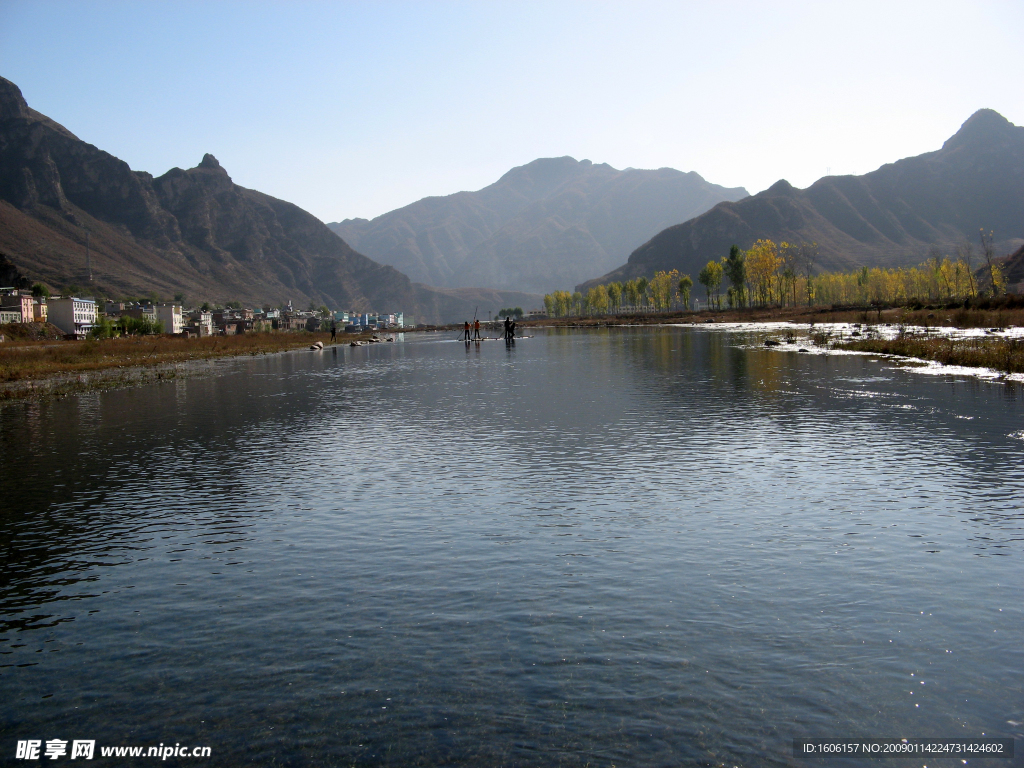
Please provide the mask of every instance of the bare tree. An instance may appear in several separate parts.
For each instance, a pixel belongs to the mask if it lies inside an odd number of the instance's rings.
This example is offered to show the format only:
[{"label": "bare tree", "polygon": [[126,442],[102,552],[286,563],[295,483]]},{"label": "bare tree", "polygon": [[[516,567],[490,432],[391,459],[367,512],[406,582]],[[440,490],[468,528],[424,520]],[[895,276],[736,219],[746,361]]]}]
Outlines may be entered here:
[{"label": "bare tree", "polygon": [[814,264],[817,260],[819,252],[819,245],[815,242],[804,242],[799,245],[798,256],[801,269],[805,275],[808,297],[808,306],[812,305],[812,280]]},{"label": "bare tree", "polygon": [[980,231],[980,236],[982,248],[989,270],[989,277],[991,285],[991,290],[993,297],[998,295],[999,285],[996,270],[997,268],[993,262],[994,250],[993,242],[994,240],[994,232],[990,231],[986,237],[983,228]]}]

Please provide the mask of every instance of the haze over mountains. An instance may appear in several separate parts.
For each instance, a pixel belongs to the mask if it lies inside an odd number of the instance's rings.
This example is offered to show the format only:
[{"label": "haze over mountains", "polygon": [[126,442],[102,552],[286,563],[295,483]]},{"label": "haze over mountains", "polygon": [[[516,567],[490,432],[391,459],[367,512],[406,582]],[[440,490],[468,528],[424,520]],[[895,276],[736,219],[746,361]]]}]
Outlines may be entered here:
[{"label": "haze over mountains", "polygon": [[[401,311],[431,323],[471,317],[476,306],[486,309],[510,305],[537,306],[539,297],[483,289],[439,290],[415,284],[394,268],[381,265],[354,251],[316,218],[294,205],[236,185],[212,155],[207,154],[197,167],[187,170],[176,168],[159,177],[131,170],[125,162],[82,141],[64,127],[28,107],[17,86],[0,77],[0,246],[21,273],[57,288],[74,282],[90,293],[102,290],[117,295],[144,295],[154,291],[166,299],[181,291],[194,300],[240,300],[254,304],[292,302],[362,310]],[[95,283],[89,285],[85,259],[87,231]]]},{"label": "haze over mountains", "polygon": [[421,282],[450,287],[485,285],[502,289],[544,293],[571,285],[617,266],[635,248],[666,227],[698,215],[722,200],[738,200],[748,195],[743,188],[727,188],[707,182],[695,172],[684,173],[667,167],[657,170],[615,169],[608,165],[561,157],[539,159],[511,170],[494,183],[478,191],[426,198],[371,220],[351,219],[327,225],[354,248],[382,263],[391,265]]},{"label": "haze over mountains", "polygon": [[1024,127],[1015,126],[993,110],[983,108],[970,117],[940,150],[893,162],[863,176],[828,176],[802,191],[782,180],[759,194],[734,202],[722,202],[704,214],[664,230],[631,253],[627,263],[606,274],[578,285],[579,289],[673,269],[695,277],[708,260],[724,257],[733,243],[747,249],[759,238],[793,242],[815,241],[820,245],[819,269],[847,270],[865,266],[894,266],[920,263],[934,245],[948,255],[954,255],[957,244],[967,240],[978,252],[979,228],[994,232],[999,256],[1024,243]]}]

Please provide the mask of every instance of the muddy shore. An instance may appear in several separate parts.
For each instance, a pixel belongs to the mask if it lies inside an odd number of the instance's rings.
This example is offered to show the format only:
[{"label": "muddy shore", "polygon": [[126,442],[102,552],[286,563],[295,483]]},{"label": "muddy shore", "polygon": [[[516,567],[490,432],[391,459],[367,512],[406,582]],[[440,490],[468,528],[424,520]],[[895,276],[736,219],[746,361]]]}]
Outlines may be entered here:
[{"label": "muddy shore", "polygon": [[[60,397],[80,392],[140,385],[164,380],[207,375],[217,360],[272,354],[306,348],[318,341],[330,347],[330,333],[272,333],[190,339],[167,336],[149,336],[83,341],[70,341],[49,339],[8,341],[0,346],[0,402],[47,397]],[[367,340],[374,334],[344,334],[338,337],[338,345]]]}]

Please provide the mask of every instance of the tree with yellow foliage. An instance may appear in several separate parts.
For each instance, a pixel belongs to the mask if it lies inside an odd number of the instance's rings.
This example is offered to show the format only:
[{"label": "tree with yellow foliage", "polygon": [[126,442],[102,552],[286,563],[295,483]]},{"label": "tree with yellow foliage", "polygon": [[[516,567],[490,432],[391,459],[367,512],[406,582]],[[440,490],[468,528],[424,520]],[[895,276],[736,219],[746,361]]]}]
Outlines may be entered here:
[{"label": "tree with yellow foliage", "polygon": [[724,273],[722,265],[716,261],[709,261],[698,275],[698,280],[705,288],[707,298],[709,306],[714,306],[720,309],[720,287]]},{"label": "tree with yellow foliage", "polygon": [[609,302],[608,291],[604,285],[599,285],[589,289],[586,298],[586,303],[591,311],[595,313],[602,314],[606,313],[609,308]]},{"label": "tree with yellow foliage", "polygon": [[692,278],[688,274],[681,277],[678,282],[678,289],[681,300],[685,309],[689,311],[690,305],[690,295],[693,284]]},{"label": "tree with yellow foliage", "polygon": [[674,293],[679,274],[678,270],[673,269],[669,272],[662,271],[658,271],[650,282],[649,289],[652,303],[657,310],[666,310],[670,308],[674,297]]},{"label": "tree with yellow foliage", "polygon": [[767,305],[772,303],[775,295],[774,286],[774,280],[783,263],[776,245],[771,239],[760,239],[747,251],[746,264],[747,274],[753,288],[754,295],[759,298],[761,305]]},{"label": "tree with yellow foliage", "polygon": [[608,285],[607,289],[610,305],[613,310],[617,310],[621,305],[623,294],[623,287],[621,283],[617,282],[614,282]]}]

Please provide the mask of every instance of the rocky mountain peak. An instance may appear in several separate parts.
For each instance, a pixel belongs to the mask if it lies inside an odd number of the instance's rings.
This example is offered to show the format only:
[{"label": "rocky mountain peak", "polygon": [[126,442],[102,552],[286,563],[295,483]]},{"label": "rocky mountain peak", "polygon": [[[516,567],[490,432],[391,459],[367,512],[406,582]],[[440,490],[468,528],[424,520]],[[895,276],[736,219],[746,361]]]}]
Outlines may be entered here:
[{"label": "rocky mountain peak", "polygon": [[198,167],[211,170],[224,170],[217,159],[211,153],[206,153]]},{"label": "rocky mountain peak", "polygon": [[774,194],[789,195],[793,195],[795,191],[794,187],[785,179],[781,179],[768,188],[768,191]]},{"label": "rocky mountain peak", "polygon": [[0,76],[0,121],[18,118],[29,118],[29,108],[18,86]]},{"label": "rocky mountain peak", "polygon": [[963,123],[960,129],[942,145],[944,150],[952,149],[962,146],[987,144],[1011,137],[1017,132],[1024,130],[1014,125],[995,110],[984,108],[977,111]]},{"label": "rocky mountain peak", "polygon": [[232,179],[213,154],[206,153],[198,166],[186,173],[195,181],[201,179],[208,188],[224,189],[230,189],[233,185]]}]

